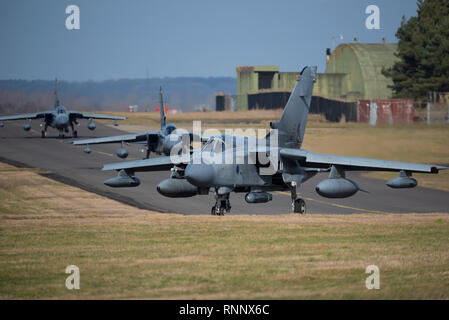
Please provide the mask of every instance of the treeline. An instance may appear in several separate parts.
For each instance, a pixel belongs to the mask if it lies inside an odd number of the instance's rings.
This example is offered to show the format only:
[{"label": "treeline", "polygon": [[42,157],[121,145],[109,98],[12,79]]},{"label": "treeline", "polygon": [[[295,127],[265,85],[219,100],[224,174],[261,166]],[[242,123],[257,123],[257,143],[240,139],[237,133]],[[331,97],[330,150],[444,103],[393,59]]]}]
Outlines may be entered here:
[{"label": "treeline", "polygon": [[[215,109],[215,92],[224,91],[235,95],[236,88],[236,79],[229,77],[211,77],[207,78],[193,77],[182,77],[178,78],[126,79],[115,80],[76,82],[59,81],[58,87],[59,95],[62,104],[71,109],[86,110],[99,110],[126,111],[129,105],[138,105],[140,111],[154,111],[155,107],[159,105],[159,86],[163,88],[165,104],[172,108],[178,109],[182,111],[190,111],[206,107]],[[0,80],[0,114],[30,112],[51,109],[54,104],[54,81],[40,80]]]},{"label": "treeline", "polygon": [[412,97],[418,101],[425,101],[430,92],[449,92],[449,0],[418,0],[417,16],[412,17],[407,20],[403,17],[401,24],[396,33],[396,37],[399,39],[398,46],[398,51],[396,55],[399,59],[392,67],[383,70],[383,74],[387,77],[392,79],[393,83],[392,88],[396,97],[401,98],[407,98]]}]

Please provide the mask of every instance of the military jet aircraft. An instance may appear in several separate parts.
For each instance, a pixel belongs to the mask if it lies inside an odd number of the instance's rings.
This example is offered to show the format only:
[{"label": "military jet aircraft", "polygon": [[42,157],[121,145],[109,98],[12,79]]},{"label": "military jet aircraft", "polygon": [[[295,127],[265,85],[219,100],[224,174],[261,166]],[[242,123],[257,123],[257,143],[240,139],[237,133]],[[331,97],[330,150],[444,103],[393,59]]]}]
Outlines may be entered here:
[{"label": "military jet aircraft", "polygon": [[174,145],[178,144],[183,137],[176,135],[176,125],[171,123],[166,123],[165,109],[164,105],[162,88],[160,88],[160,123],[161,129],[159,130],[146,131],[134,134],[129,134],[114,136],[73,141],[72,144],[77,145],[87,145],[83,152],[88,153],[92,152],[89,145],[96,144],[121,143],[121,147],[117,149],[116,154],[118,157],[123,159],[127,157],[129,153],[125,147],[125,143],[137,143],[145,145],[142,151],[146,151],[146,158],[149,158],[151,152],[161,155],[169,155]]},{"label": "military jet aircraft", "polygon": [[[57,79],[55,80],[54,101],[54,110],[45,111],[33,113],[5,116],[0,117],[0,121],[19,120],[25,120],[23,129],[28,132],[31,128],[31,119],[42,119],[41,128],[41,137],[45,138],[47,134],[47,129],[49,126],[59,131],[59,137],[64,138],[64,133],[69,133],[69,126],[72,131],[72,135],[75,139],[77,136],[77,132],[74,127],[74,125],[78,125],[78,119],[89,119],[88,128],[90,130],[95,130],[96,125],[92,119],[100,119],[123,120],[127,117],[80,112],[67,110],[64,106],[60,104],[60,100],[58,98],[57,83]],[[1,123],[0,128],[5,124]],[[119,125],[116,121],[114,125]]]},{"label": "military jet aircraft", "polygon": [[[265,203],[273,198],[267,191],[289,190],[291,194],[292,208],[293,213],[305,213],[306,209],[304,200],[298,197],[297,192],[301,184],[320,172],[329,172],[329,177],[316,184],[316,191],[319,195],[330,198],[347,198],[361,190],[356,183],[345,177],[345,171],[394,171],[399,173],[398,177],[387,182],[388,186],[394,188],[414,188],[418,183],[412,176],[412,172],[433,173],[449,168],[437,165],[412,163],[342,156],[316,153],[301,149],[316,75],[316,67],[306,67],[301,71],[296,84],[279,121],[270,123],[271,130],[265,138],[256,140],[256,146],[250,143],[252,137],[243,137],[243,144],[237,144],[238,136],[212,136],[200,151],[196,150],[182,159],[172,156],[103,165],[103,170],[119,170],[118,176],[104,181],[106,185],[113,187],[132,187],[141,184],[134,172],[171,170],[171,176],[157,186],[158,192],[167,197],[188,197],[208,194],[210,190],[214,193],[216,201],[210,212],[214,215],[222,215],[231,209],[229,198],[230,192],[243,192],[247,203]],[[223,162],[206,160],[211,157],[215,159],[231,159]],[[236,162],[237,156],[244,157],[244,163]],[[246,160],[255,154],[252,161]],[[268,165],[264,156],[269,156]]]}]

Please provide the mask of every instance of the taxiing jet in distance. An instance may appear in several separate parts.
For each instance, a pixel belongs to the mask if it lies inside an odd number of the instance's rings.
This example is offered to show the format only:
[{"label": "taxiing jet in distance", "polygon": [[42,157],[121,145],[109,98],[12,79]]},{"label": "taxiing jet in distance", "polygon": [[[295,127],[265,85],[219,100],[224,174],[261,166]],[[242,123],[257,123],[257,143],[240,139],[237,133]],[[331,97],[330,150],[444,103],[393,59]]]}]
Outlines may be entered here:
[{"label": "taxiing jet in distance", "polygon": [[[125,117],[81,112],[68,110],[62,105],[60,103],[58,96],[58,82],[56,78],[55,82],[54,99],[54,110],[45,111],[33,113],[14,115],[0,117],[0,121],[4,127],[3,121],[18,120],[25,120],[23,129],[28,132],[31,128],[31,119],[41,119],[41,137],[45,138],[47,134],[47,128],[51,127],[59,131],[59,137],[63,138],[65,133],[69,133],[69,128],[71,128],[73,137],[75,138],[79,135],[75,129],[74,125],[79,125],[78,120],[81,119],[89,119],[88,128],[90,130],[95,130],[96,125],[92,119],[95,119],[125,120],[127,118]],[[116,121],[114,124],[119,125]]]},{"label": "taxiing jet in distance", "polygon": [[[77,145],[86,145],[84,152],[89,154],[91,151],[89,145],[98,144],[121,143],[121,147],[116,151],[116,155],[120,158],[124,159],[128,156],[128,152],[124,145],[128,143],[144,144],[142,151],[146,152],[146,158],[149,158],[151,152],[161,155],[170,155],[172,148],[180,142],[183,136],[176,134],[177,125],[166,122],[165,109],[163,98],[163,92],[161,87],[159,93],[160,95],[160,130],[156,130],[146,131],[138,133],[88,139],[73,141],[72,144]],[[193,133],[189,133],[190,137]]]}]

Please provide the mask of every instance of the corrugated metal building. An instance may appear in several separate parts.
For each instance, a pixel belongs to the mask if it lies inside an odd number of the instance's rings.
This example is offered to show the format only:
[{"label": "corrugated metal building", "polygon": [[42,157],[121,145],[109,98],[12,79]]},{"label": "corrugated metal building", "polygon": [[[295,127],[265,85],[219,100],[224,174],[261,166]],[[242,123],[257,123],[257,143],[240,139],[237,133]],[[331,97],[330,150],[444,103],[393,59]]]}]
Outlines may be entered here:
[{"label": "corrugated metal building", "polygon": [[358,108],[357,120],[360,122],[367,122],[373,125],[381,123],[393,124],[402,122],[409,123],[414,122],[414,101],[411,99],[370,99],[368,100],[359,100],[357,104]]},{"label": "corrugated metal building", "polygon": [[[379,44],[345,43],[339,45],[328,58],[325,73],[317,74],[317,81],[314,88],[314,96],[319,96],[328,100],[335,100],[347,102],[354,102],[360,99],[379,99],[392,97],[392,91],[388,87],[392,82],[381,74],[382,68],[391,66],[397,58],[393,55],[397,48],[397,44]],[[295,84],[298,72],[279,72],[279,66],[241,66],[236,68],[237,74],[237,96],[236,109],[241,110],[256,108],[283,108],[282,103],[289,95]],[[253,100],[257,105],[249,105]]]},{"label": "corrugated metal building", "polygon": [[215,95],[216,111],[234,111],[234,97],[236,96],[233,96],[224,92],[216,92]]},{"label": "corrugated metal building", "polygon": [[338,46],[331,55],[327,64],[325,74],[326,76],[337,73],[346,74],[346,87],[340,91],[340,98],[346,98],[351,100],[358,99],[379,99],[392,97],[392,91],[388,86],[393,82],[382,75],[382,68],[390,67],[397,59],[394,54],[397,49],[397,44],[383,44],[344,43]]}]

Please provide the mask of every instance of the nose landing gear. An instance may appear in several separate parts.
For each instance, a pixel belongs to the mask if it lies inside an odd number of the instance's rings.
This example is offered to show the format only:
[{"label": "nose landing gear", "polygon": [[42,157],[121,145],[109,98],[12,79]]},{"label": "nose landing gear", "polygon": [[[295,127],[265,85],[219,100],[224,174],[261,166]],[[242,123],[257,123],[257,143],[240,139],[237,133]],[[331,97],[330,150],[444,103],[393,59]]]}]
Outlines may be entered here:
[{"label": "nose landing gear", "polygon": [[292,181],[290,186],[291,192],[292,205],[292,209],[293,213],[305,214],[306,212],[306,206],[305,201],[297,196],[297,190],[296,192],[297,186],[296,182]]},{"label": "nose landing gear", "polygon": [[45,138],[46,137],[47,129],[48,126],[46,122],[44,122],[46,121],[42,122],[40,126],[41,126],[42,130],[41,131],[41,138]]},{"label": "nose landing gear", "polygon": [[215,193],[216,202],[214,206],[212,207],[211,211],[211,215],[215,215],[224,216],[225,212],[229,213],[231,209],[230,201],[229,200],[229,193],[221,194],[217,191]]},{"label": "nose landing gear", "polygon": [[73,138],[77,138],[78,136],[77,132],[74,127],[74,123],[70,122],[70,126],[72,131],[72,136]]}]

